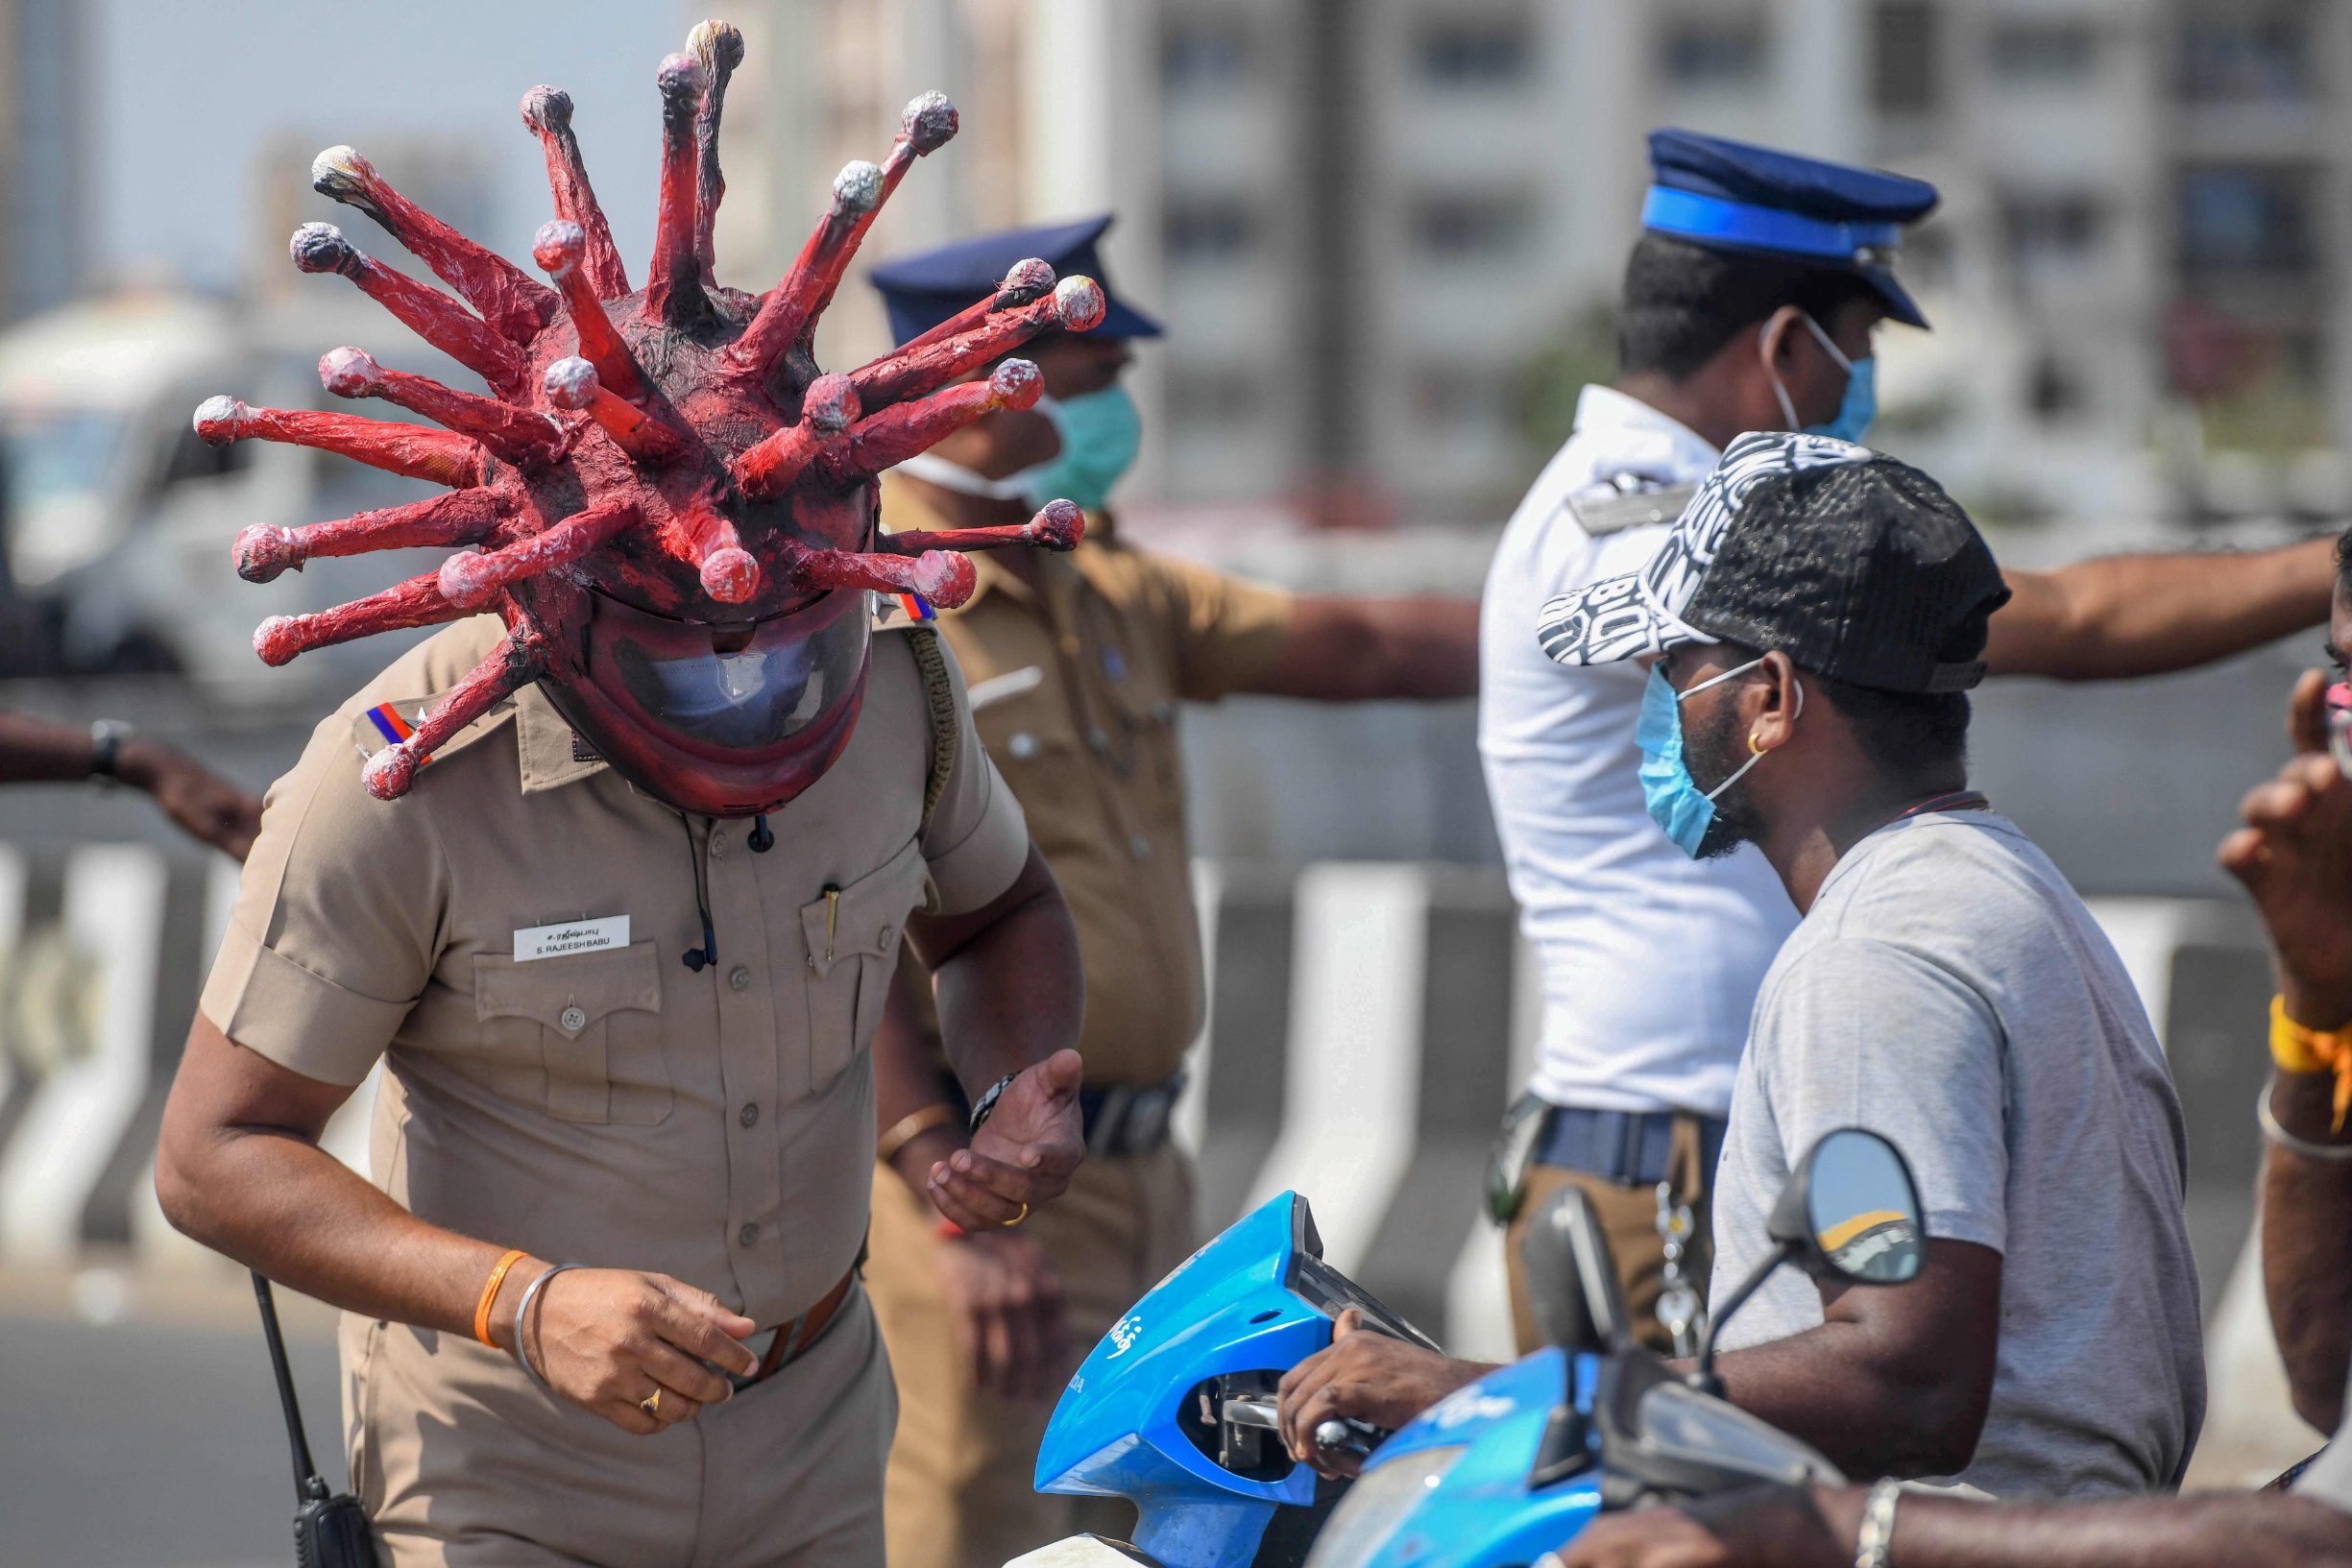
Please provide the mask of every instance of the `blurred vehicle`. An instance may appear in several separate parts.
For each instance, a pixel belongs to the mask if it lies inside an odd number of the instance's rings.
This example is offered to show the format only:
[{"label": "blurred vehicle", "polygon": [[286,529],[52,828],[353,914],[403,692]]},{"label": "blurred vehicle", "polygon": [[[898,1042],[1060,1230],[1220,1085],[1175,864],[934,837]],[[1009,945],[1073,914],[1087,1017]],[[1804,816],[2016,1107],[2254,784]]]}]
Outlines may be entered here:
[{"label": "blurred vehicle", "polygon": [[[55,661],[65,673],[182,672],[227,699],[287,694],[287,677],[266,670],[251,649],[252,629],[266,615],[306,613],[379,590],[437,564],[439,551],[317,562],[260,586],[237,578],[230,558],[236,533],[252,523],[290,526],[424,497],[436,488],[314,450],[255,440],[214,448],[194,435],[191,412],[204,398],[226,391],[255,406],[329,407],[389,420],[407,417],[383,402],[355,407],[325,394],[315,370],[319,344],[385,340],[383,317],[332,299],[249,308],[158,293],[77,304],[0,332],[0,493],[5,495],[5,558],[15,593],[53,627]],[[379,638],[365,647],[317,650],[295,666],[322,688],[347,691],[398,654]],[[465,387],[474,384],[455,364],[411,339],[389,347],[388,362]]]}]

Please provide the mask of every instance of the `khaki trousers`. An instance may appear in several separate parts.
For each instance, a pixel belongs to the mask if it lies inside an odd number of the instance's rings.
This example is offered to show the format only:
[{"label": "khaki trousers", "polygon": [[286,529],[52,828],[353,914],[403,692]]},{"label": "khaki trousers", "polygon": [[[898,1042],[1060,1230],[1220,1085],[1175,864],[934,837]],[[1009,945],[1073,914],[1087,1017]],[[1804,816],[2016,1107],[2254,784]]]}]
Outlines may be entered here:
[{"label": "khaki trousers", "polygon": [[[1626,1186],[1586,1171],[1533,1163],[1527,1170],[1524,1197],[1506,1236],[1506,1258],[1515,1341],[1522,1356],[1543,1347],[1545,1342],[1533,1315],[1521,1256],[1522,1238],[1546,1200],[1566,1187],[1580,1188],[1591,1202],[1610,1245],[1635,1336],[1650,1349],[1671,1353],[1671,1339],[1657,1318],[1664,1261],[1663,1239],[1659,1232],[1656,1184]],[[1675,1194],[1691,1206],[1694,1230],[1685,1248],[1684,1274],[1705,1301],[1711,1266],[1711,1191],[1702,1174],[1696,1128],[1688,1122],[1677,1128],[1673,1179]]]},{"label": "khaki trousers", "polygon": [[462,1337],[346,1316],[341,1337],[352,1474],[393,1568],[884,1568],[881,1495],[895,1402],[887,1362],[870,1305],[855,1291],[825,1334],[800,1358],[764,1382],[652,1436],[635,1436],[531,1384],[508,1356]]},{"label": "khaki trousers", "polygon": [[[867,1283],[898,1379],[900,1412],[885,1495],[889,1568],[999,1568],[1012,1556],[1088,1530],[1124,1540],[1132,1532],[1135,1510],[1122,1500],[1040,1495],[1033,1490],[1033,1467],[1055,1399],[1018,1403],[977,1390],[952,1335],[934,1260],[935,1213],[888,1169],[877,1166]],[[1060,1273],[1069,1317],[1070,1362],[1058,1373],[1057,1387],[1121,1315],[1193,1250],[1192,1183],[1188,1162],[1171,1144],[1147,1156],[1085,1160],[1063,1196],[1036,1210],[1023,1226]]]}]

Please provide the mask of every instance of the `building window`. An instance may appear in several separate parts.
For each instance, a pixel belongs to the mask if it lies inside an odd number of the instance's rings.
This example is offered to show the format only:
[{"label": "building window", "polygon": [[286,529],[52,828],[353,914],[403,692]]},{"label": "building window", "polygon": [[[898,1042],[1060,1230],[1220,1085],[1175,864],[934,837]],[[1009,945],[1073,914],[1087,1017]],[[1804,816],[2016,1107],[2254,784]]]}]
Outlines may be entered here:
[{"label": "building window", "polygon": [[1253,51],[1248,23],[1241,15],[1174,18],[1162,38],[1162,69],[1165,85],[1172,94],[1209,94],[1235,89],[1244,83],[1251,71]]},{"label": "building window", "polygon": [[1446,195],[1423,198],[1413,214],[1413,229],[1418,247],[1431,258],[1446,262],[1494,261],[1508,258],[1521,247],[1530,225],[1528,204],[1520,197]]},{"label": "building window", "polygon": [[1667,18],[1659,35],[1660,70],[1675,87],[1703,90],[1739,89],[1758,84],[1765,72],[1769,40],[1764,13],[1759,12],[1743,14],[1697,14]]},{"label": "building window", "polygon": [[1247,252],[1255,242],[1257,231],[1255,217],[1248,203],[1238,198],[1191,198],[1172,201],[1164,218],[1165,240],[1170,257],[1181,265],[1227,262]]},{"label": "building window", "polygon": [[2184,22],[2179,36],[2178,84],[2182,97],[2194,104],[2261,104],[2290,106],[2309,104],[2316,98],[2314,18],[2308,4],[2248,4],[2194,15]]},{"label": "building window", "polygon": [[2039,21],[2020,18],[1994,24],[1988,39],[1988,60],[1994,75],[2013,83],[2044,84],[2074,84],[2089,76],[2095,68],[2099,39],[2094,25],[2086,21]]},{"label": "building window", "polygon": [[2097,198],[2080,192],[2005,196],[2000,203],[2001,219],[2012,264],[2025,274],[2079,267],[2093,258],[2102,239],[2106,213]]},{"label": "building window", "polygon": [[2220,166],[2189,170],[2181,176],[2175,190],[2179,265],[2190,273],[2302,274],[2316,265],[2315,230],[2316,181],[2310,169],[2275,166]]},{"label": "building window", "polygon": [[1927,114],[1939,108],[1938,76],[1939,12],[1931,0],[1882,0],[1874,12],[1871,44],[1872,95],[1876,109],[1891,114]]},{"label": "building window", "polygon": [[1532,53],[1530,21],[1523,12],[1482,15],[1474,13],[1430,16],[1419,40],[1418,60],[1422,76],[1430,84],[1443,88],[1495,88],[1515,85],[1529,74]]}]

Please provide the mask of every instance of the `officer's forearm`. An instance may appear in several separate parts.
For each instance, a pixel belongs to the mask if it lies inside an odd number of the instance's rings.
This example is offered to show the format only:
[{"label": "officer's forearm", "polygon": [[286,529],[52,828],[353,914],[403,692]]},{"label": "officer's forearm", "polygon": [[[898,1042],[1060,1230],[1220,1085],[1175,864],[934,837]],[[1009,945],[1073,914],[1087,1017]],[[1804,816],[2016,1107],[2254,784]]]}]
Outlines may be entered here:
[{"label": "officer's forearm", "polygon": [[[2267,1306],[2297,1412],[2321,1433],[2333,1431],[2340,1420],[2348,1362],[2352,1362],[2352,1327],[2341,1309],[2352,1292],[2352,1233],[2342,1221],[2352,1203],[2352,1163],[2322,1161],[2271,1145],[2266,1147],[2262,1183],[2262,1258]],[[2338,1141],[2332,1126],[2332,1074],[2273,1074],[2268,1091],[2273,1114],[2290,1134],[2319,1145]]]},{"label": "officer's forearm", "polygon": [[871,1048],[876,1078],[877,1134],[897,1144],[885,1152],[892,1170],[920,1194],[931,1168],[965,1145],[964,1119],[956,1088],[939,1070],[937,1042],[925,1025],[913,988],[930,984],[929,975],[912,953],[904,953],[894,976]]},{"label": "officer's forearm", "polygon": [[[2252,1562],[2306,1564],[2316,1568],[2345,1568],[2352,1563],[2352,1516],[2311,1499],[2261,1494],[2217,1494],[2093,1504],[2028,1506],[1980,1504],[1930,1497],[1907,1498],[1898,1505],[1890,1559],[1909,1568],[2091,1568],[2125,1562],[2144,1568],[2216,1568]],[[1823,1490],[1818,1497],[1832,1535],[1843,1542],[1855,1539],[1865,1495],[1857,1489]]]},{"label": "officer's forearm", "polygon": [[1475,600],[1430,596],[1378,598],[1306,595],[1295,603],[1289,631],[1273,668],[1249,690],[1325,701],[1454,698],[1474,695],[1478,688],[1478,604]]},{"label": "officer's forearm", "polygon": [[[317,1146],[319,1130],[349,1090],[303,1077],[233,1044],[200,1014],[165,1111],[157,1165],[157,1190],[166,1218],[182,1232],[288,1287],[359,1315],[470,1335],[479,1293],[503,1247],[426,1224]],[[539,1269],[528,1258],[511,1269],[493,1315],[501,1341],[520,1290]]]},{"label": "officer's forearm", "polygon": [[1031,861],[1008,892],[989,907],[984,920],[945,950],[933,945],[919,927],[915,936],[932,967],[941,1033],[951,1063],[968,1096],[976,1099],[997,1079],[1045,1060],[1056,1051],[1077,1047],[1083,1001],[1076,929],[1057,886],[1032,849]]},{"label": "officer's forearm", "polygon": [[2268,550],[2128,555],[2083,562],[2046,572],[2007,572],[2014,597],[1991,617],[1985,657],[1992,672],[2083,680],[2134,677],[2185,669],[2266,644],[2326,621],[2335,576],[2332,539]]}]

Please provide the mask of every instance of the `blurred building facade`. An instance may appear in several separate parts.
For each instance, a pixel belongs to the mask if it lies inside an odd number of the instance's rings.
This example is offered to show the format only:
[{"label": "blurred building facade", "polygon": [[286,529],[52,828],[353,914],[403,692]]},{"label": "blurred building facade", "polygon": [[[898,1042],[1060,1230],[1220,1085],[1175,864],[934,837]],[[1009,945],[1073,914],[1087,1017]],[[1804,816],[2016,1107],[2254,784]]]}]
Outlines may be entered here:
[{"label": "blurred building facade", "polygon": [[86,290],[88,258],[87,202],[89,115],[93,110],[84,90],[85,8],[75,0],[0,0],[0,321],[12,321],[63,304]]},{"label": "blurred building facade", "polygon": [[2352,239],[2352,139],[2340,133],[2352,79],[2352,8],[2317,0],[772,0],[737,10],[752,43],[758,169],[730,174],[729,217],[781,266],[810,224],[831,169],[882,144],[898,103],[922,85],[944,85],[966,110],[954,166],[909,181],[872,242],[880,254],[986,227],[1118,207],[1111,264],[1172,327],[1139,379],[1159,441],[1136,489],[1164,503],[1215,505],[1287,498],[1333,519],[1492,520],[1540,462],[1551,432],[1529,429],[1530,367],[1605,310],[1639,211],[1647,130],[1676,123],[1925,175],[1948,193],[1909,257],[1940,332],[1886,334],[1889,446],[1938,468],[1993,517],[2100,512],[2142,518],[2337,514],[2352,503],[2352,297],[2339,276]]}]

